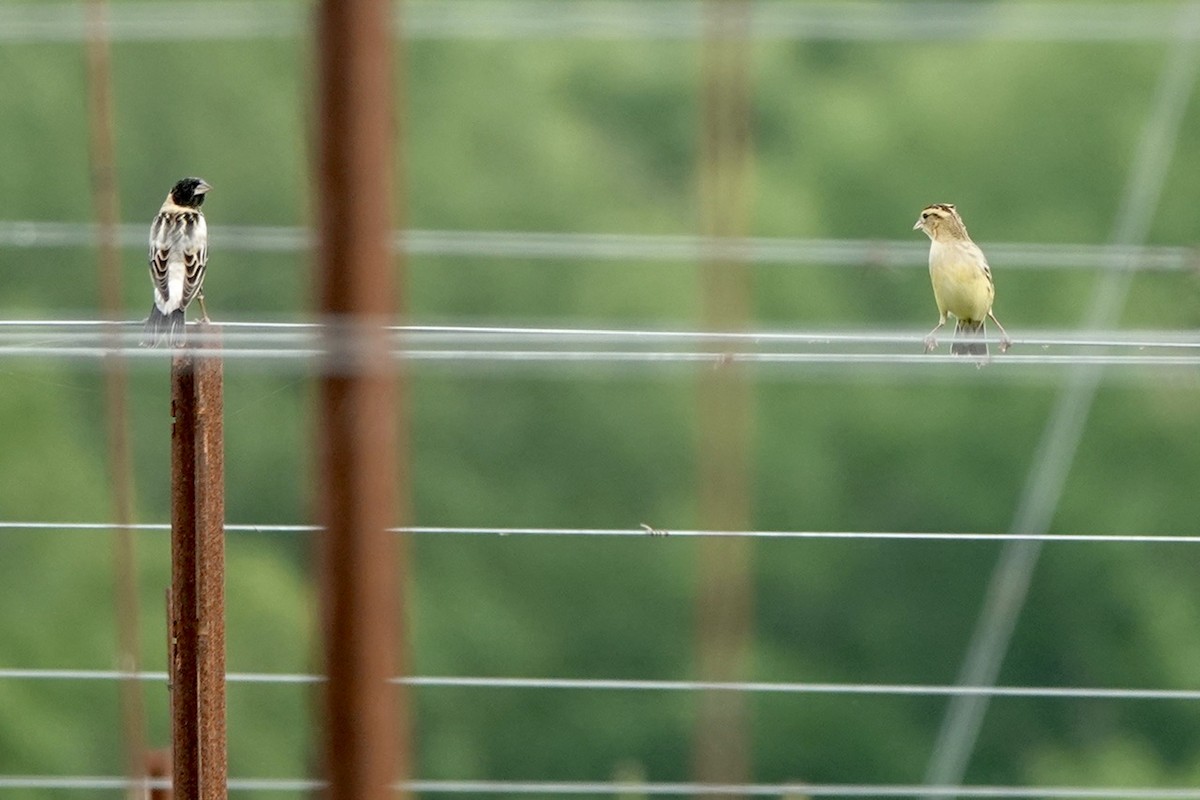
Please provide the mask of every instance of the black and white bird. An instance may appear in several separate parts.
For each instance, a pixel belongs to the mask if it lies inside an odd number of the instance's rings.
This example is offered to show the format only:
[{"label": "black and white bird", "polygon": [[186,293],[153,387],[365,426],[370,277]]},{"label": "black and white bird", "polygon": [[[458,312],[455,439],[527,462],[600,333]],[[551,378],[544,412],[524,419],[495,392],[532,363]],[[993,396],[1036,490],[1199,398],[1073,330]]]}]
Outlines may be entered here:
[{"label": "black and white bird", "polygon": [[199,299],[203,320],[208,321],[202,293],[207,257],[207,229],[204,216],[200,208],[211,186],[201,178],[189,177],[179,181],[172,187],[152,224],[149,241],[149,271],[153,286],[153,304],[144,329],[143,346],[157,346],[165,341],[174,348],[183,344],[186,310],[193,299]]}]

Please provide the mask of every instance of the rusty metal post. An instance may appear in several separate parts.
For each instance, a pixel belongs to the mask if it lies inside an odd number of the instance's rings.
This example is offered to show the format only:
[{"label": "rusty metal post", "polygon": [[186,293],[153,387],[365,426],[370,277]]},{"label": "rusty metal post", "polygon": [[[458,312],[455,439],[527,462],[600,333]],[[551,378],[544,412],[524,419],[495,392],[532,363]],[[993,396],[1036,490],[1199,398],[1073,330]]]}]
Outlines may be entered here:
[{"label": "rusty metal post", "polygon": [[227,794],[226,702],[225,669],[225,586],[223,402],[223,367],[219,354],[221,342],[216,328],[202,323],[198,326],[203,344],[196,365],[196,424],[194,446],[196,469],[197,598],[198,654],[198,720],[200,797],[204,800],[223,800]]},{"label": "rusty metal post", "polygon": [[397,729],[397,687],[388,684],[394,668],[397,616],[395,541],[386,529],[396,521],[396,381],[382,324],[395,313],[391,243],[392,116],[390,40],[393,32],[392,5],[388,0],[323,0],[317,4],[317,294],[326,354],[318,389],[318,517],[324,531],[319,540],[325,671],[322,729],[323,770],[332,800],[382,800],[393,797],[392,784],[406,773],[397,743],[407,737]]},{"label": "rusty metal post", "polygon": [[172,396],[172,472],[171,593],[172,627],[174,634],[170,672],[172,726],[173,787],[175,796],[181,800],[199,800],[199,732],[196,718],[198,705],[196,590],[196,497],[195,448],[196,404],[194,360],[189,353],[173,356],[171,374]]},{"label": "rusty metal post", "polygon": [[[705,33],[701,59],[701,161],[699,166],[702,231],[708,243],[701,271],[703,327],[708,330],[738,330],[746,328],[751,317],[751,279],[745,257],[728,246],[730,241],[744,238],[748,230],[751,150],[748,39],[750,5],[744,0],[707,0],[704,6]],[[729,362],[702,374],[698,388],[699,514],[704,527],[719,530],[744,530],[751,526],[751,484],[752,398],[749,381],[739,363]],[[700,541],[697,583],[696,661],[699,679],[713,682],[743,680],[748,669],[752,630],[751,540],[738,537],[715,537]],[[708,692],[700,695],[694,742],[694,775],[698,782],[708,784],[738,784],[748,782],[751,767],[747,705],[743,695],[730,692]]]},{"label": "rusty metal post", "polygon": [[[172,732],[174,732],[175,710],[175,700],[174,683],[176,675],[177,647],[176,617],[174,607],[174,588],[170,585],[165,591],[166,627],[166,636],[168,707],[169,718],[172,722]],[[164,748],[160,750],[147,750],[146,755],[146,777],[164,777],[174,782],[172,748]],[[173,800],[173,791],[169,791],[156,797],[152,792],[150,800]]]},{"label": "rusty metal post", "polygon": [[[170,751],[162,749],[155,749],[146,751],[144,761],[144,773],[147,778],[153,781],[171,778],[171,768]],[[172,800],[173,796],[172,792],[169,788],[155,787],[150,790],[146,800]]]},{"label": "rusty metal post", "polygon": [[175,795],[183,800],[223,800],[227,794],[227,765],[225,695],[223,406],[222,367],[218,334],[210,326],[200,325],[201,349],[174,356],[172,367],[172,401],[174,420],[172,435],[172,570],[170,663]]},{"label": "rusty metal post", "polygon": [[[110,327],[106,345],[115,351],[121,343],[116,326],[123,312],[121,269],[118,233],[120,214],[116,167],[107,0],[89,0],[86,6],[87,31],[86,46],[90,180],[93,207],[97,222],[98,282],[102,309]],[[139,612],[137,582],[135,535],[129,526],[133,521],[133,487],[127,407],[127,370],[125,358],[113,351],[105,356],[104,386],[109,477],[115,526],[112,535],[117,633],[121,668],[131,675],[138,671],[141,659],[138,629]],[[135,677],[127,677],[120,682],[120,706],[128,777],[139,778],[144,767],[145,719],[143,688]]]}]

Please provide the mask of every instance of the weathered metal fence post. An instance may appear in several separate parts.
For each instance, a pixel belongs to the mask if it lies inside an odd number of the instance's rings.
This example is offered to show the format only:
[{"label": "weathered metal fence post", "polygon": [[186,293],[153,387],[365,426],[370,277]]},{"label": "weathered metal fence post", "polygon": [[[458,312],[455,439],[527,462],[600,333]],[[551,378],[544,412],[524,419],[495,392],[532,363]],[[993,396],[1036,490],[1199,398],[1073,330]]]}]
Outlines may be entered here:
[{"label": "weathered metal fence post", "polygon": [[134,780],[144,775],[145,717],[144,688],[134,675],[141,667],[141,650],[138,632],[139,611],[136,563],[136,536],[132,529],[134,502],[129,423],[127,408],[128,384],[126,360],[119,352],[122,343],[118,324],[124,311],[119,233],[120,212],[117,173],[108,0],[90,0],[85,4],[89,153],[91,195],[96,224],[97,272],[99,296],[107,325],[106,345],[111,349],[104,359],[105,408],[109,477],[114,525],[112,536],[116,622],[120,665],[126,676],[121,680],[119,696],[127,776]]},{"label": "weathered metal fence post", "polygon": [[396,537],[386,529],[396,523],[397,487],[406,477],[397,471],[397,378],[384,325],[393,320],[396,307],[392,246],[393,108],[392,104],[394,7],[388,0],[322,0],[315,6],[317,77],[317,222],[316,273],[318,310],[324,322],[323,345],[326,353],[318,383],[317,515],[323,529],[318,542],[326,682],[322,706],[323,775],[329,800],[381,800],[394,798],[393,784],[405,774],[403,721],[394,706],[403,702],[403,688],[392,685],[398,636]]},{"label": "weathered metal fence post", "polygon": [[[708,0],[703,4],[704,36],[701,46],[701,120],[699,184],[702,232],[707,242],[700,271],[704,330],[745,330],[752,317],[752,276],[744,253],[729,244],[743,241],[749,229],[753,149],[750,124],[752,100],[749,35],[751,8],[749,0]],[[753,389],[743,365],[731,360],[701,374],[697,385],[699,513],[704,526],[717,530],[744,530],[751,527],[753,484]],[[751,539],[718,536],[699,542],[696,602],[696,667],[699,680],[718,682],[745,680],[752,646],[753,582]],[[694,775],[698,783],[727,785],[747,782],[751,773],[750,709],[743,694],[711,691],[698,695],[694,742]]]},{"label": "weathered metal fence post", "polygon": [[173,792],[178,800],[197,800],[199,787],[198,727],[196,720],[198,701],[196,622],[196,540],[194,435],[195,427],[195,377],[193,357],[189,352],[173,356],[171,374],[173,423],[172,427],[171,584],[172,641],[170,671],[172,734]]},{"label": "weathered metal fence post", "polygon": [[158,784],[162,781],[169,780],[171,776],[171,758],[169,749],[152,749],[145,752],[142,773],[153,785],[146,796],[146,800],[173,800],[173,795],[171,789]]},{"label": "weathered metal fence post", "polygon": [[214,800],[227,797],[227,761],[225,703],[223,395],[219,338],[209,325],[199,325],[201,346],[175,355],[172,361],[172,561],[170,670],[174,796],[180,800]]}]

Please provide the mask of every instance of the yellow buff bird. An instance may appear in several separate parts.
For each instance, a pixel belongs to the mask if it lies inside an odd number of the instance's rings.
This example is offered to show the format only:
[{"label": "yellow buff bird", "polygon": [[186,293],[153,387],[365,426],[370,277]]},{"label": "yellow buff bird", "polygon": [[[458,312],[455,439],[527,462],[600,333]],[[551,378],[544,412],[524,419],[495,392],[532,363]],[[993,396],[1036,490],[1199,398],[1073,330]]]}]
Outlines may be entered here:
[{"label": "yellow buff bird", "polygon": [[1000,351],[1005,352],[1012,343],[993,312],[994,286],[990,268],[982,251],[970,238],[964,223],[954,205],[937,203],[924,208],[913,229],[923,230],[931,240],[929,267],[934,293],[940,316],[938,324],[925,338],[926,353],[937,347],[935,335],[947,322],[947,313],[956,317],[955,340],[950,351],[957,355],[988,356],[986,342],[968,340],[983,337],[985,321],[989,318],[997,325],[1001,334]]}]

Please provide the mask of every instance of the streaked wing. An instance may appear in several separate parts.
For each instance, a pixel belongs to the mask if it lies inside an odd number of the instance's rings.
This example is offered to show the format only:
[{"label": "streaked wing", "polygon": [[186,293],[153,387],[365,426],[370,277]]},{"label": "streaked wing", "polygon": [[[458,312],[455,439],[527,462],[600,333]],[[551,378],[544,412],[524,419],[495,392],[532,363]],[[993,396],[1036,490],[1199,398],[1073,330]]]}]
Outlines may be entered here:
[{"label": "streaked wing", "polygon": [[181,307],[187,307],[200,289],[203,281],[207,257],[207,236],[206,227],[202,214],[195,210],[168,209],[159,212],[152,226],[150,242],[150,273],[155,286],[162,297],[168,297],[169,265],[171,261],[182,262],[185,270]]},{"label": "streaked wing", "polygon": [[184,262],[186,273],[182,303],[184,307],[188,306],[202,287],[207,259],[207,241],[204,235],[197,236],[193,233],[185,239],[186,247],[183,252]]},{"label": "streaked wing", "polygon": [[160,212],[155,218],[152,224],[149,246],[149,270],[152,281],[159,295],[165,298],[168,294],[167,284],[168,272],[168,264],[172,242],[171,227],[171,221],[172,215],[166,212]]}]

